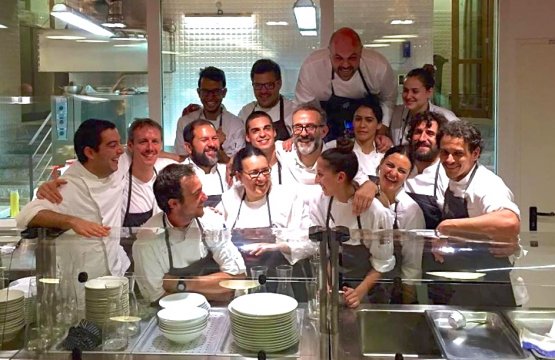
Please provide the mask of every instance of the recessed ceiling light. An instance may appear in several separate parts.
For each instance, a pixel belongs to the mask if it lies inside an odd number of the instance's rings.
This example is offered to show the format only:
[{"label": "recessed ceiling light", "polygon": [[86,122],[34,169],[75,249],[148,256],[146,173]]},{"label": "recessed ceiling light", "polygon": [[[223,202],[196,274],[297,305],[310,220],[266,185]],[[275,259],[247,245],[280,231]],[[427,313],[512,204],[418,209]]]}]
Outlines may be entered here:
[{"label": "recessed ceiling light", "polygon": [[364,44],[363,46],[366,48],[372,48],[387,47],[391,45],[387,43],[376,43],[374,44]]},{"label": "recessed ceiling light", "polygon": [[47,36],[48,39],[59,40],[82,40],[87,38],[82,36],[68,35],[50,35],[52,36]]},{"label": "recessed ceiling light", "polygon": [[418,35],[414,34],[405,34],[403,35],[387,35],[381,36],[385,39],[394,39],[399,38],[403,39],[414,38],[418,38]]},{"label": "recessed ceiling light", "polygon": [[284,21],[270,21],[266,22],[266,25],[271,26],[287,26],[288,24],[288,22]]},{"label": "recessed ceiling light", "polygon": [[300,30],[299,29],[301,36],[317,36],[318,34],[316,30]]},{"label": "recessed ceiling light", "polygon": [[0,24],[0,29],[4,29],[8,27],[2,24]]},{"label": "recessed ceiling light", "polygon": [[391,21],[390,24],[395,25],[410,25],[414,23],[414,20],[406,19],[395,19]]},{"label": "recessed ceiling light", "polygon": [[373,41],[376,43],[400,43],[406,41],[403,39],[377,39]]},{"label": "recessed ceiling light", "polygon": [[76,42],[87,43],[107,43],[110,41],[106,40],[90,39],[86,39],[84,40],[78,39],[80,40],[76,40]]}]

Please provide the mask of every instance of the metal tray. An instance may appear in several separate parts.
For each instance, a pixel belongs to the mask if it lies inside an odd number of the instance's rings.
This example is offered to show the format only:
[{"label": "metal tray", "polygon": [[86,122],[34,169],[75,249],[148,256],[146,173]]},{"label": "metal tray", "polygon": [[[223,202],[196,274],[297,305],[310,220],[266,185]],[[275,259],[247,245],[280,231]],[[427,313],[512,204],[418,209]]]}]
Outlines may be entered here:
[{"label": "metal tray", "polygon": [[510,310],[505,312],[505,313],[517,332],[520,330],[525,328],[532,332],[540,335],[544,335],[550,331],[553,323],[555,320],[555,310]]},{"label": "metal tray", "polygon": [[[434,332],[446,358],[454,360],[519,359],[524,359],[528,356],[520,346],[517,336],[510,324],[501,314],[495,312],[483,311],[461,311],[466,318],[467,324],[465,328],[458,330],[453,329],[449,324],[448,319],[453,310],[435,310],[426,312],[427,317],[433,324]],[[484,321],[484,324],[474,323],[471,321]]]}]

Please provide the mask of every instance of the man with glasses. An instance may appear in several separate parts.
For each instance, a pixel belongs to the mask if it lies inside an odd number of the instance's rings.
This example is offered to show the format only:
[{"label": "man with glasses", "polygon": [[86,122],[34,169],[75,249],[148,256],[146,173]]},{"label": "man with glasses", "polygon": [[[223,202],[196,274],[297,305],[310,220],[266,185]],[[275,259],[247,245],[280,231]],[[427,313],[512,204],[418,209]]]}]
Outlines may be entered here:
[{"label": "man with glasses", "polygon": [[285,98],[279,93],[282,85],[281,76],[281,71],[279,65],[270,59],[260,59],[253,64],[250,75],[254,94],[256,101],[246,104],[239,113],[239,117],[245,121],[249,115],[256,111],[263,111],[267,113],[273,121],[273,126],[276,132],[276,140],[285,140],[291,137],[291,116],[293,109],[293,102]]},{"label": "man with glasses", "polygon": [[228,162],[230,157],[245,145],[243,122],[241,119],[227,111],[223,106],[222,103],[227,91],[225,73],[220,69],[210,66],[200,71],[197,92],[202,104],[202,108],[188,113],[179,119],[177,125],[174,151],[179,155],[184,157],[188,155],[184,146],[183,135],[183,131],[186,126],[193,121],[199,119],[204,119],[210,121],[217,130],[217,132],[222,151],[219,151],[219,157],[222,162]]},{"label": "man with glasses", "polygon": [[[293,113],[292,120],[293,126],[293,147],[292,151],[287,151],[283,149],[281,140],[276,143],[276,149],[277,159],[282,166],[283,184],[287,185],[294,184],[315,185],[316,167],[316,162],[321,153],[328,148],[323,140],[328,131],[323,111],[311,104],[305,104],[299,106]],[[354,182],[362,186],[355,192],[354,205],[355,210],[358,214],[368,208],[376,193],[377,188],[360,169],[354,179]]]},{"label": "man with glasses", "polygon": [[[316,50],[305,59],[301,67],[296,88],[296,101],[300,103],[319,102],[327,115],[327,122],[330,134],[326,140],[332,140],[343,135],[345,121],[351,121],[357,106],[357,100],[364,98],[378,98],[383,110],[383,126],[379,134],[385,134],[390,122],[392,110],[397,98],[397,86],[391,66],[385,57],[376,51],[363,47],[359,36],[352,28],[341,28],[332,35],[328,48]],[[392,141],[388,141],[384,148],[388,148]]]}]

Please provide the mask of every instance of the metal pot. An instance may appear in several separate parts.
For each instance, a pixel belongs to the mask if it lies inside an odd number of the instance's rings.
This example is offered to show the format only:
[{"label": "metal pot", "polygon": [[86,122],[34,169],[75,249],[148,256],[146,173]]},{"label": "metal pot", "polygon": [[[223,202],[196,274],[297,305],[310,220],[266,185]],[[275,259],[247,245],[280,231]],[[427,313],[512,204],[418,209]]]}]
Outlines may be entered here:
[{"label": "metal pot", "polygon": [[82,89],[82,86],[78,85],[67,85],[69,86],[64,86],[60,88],[64,90],[64,93],[69,94],[77,94],[81,93]]}]

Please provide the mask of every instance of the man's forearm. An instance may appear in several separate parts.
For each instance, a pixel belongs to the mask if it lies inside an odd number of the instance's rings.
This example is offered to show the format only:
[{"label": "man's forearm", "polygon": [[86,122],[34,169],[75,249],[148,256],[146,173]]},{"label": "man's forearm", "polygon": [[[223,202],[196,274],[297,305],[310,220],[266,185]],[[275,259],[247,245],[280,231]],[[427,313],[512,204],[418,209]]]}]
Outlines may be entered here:
[{"label": "man's forearm", "polygon": [[448,235],[454,235],[466,233],[482,234],[495,241],[515,242],[520,231],[520,221],[518,217],[514,212],[506,209],[470,218],[445,220],[438,226],[438,230],[442,233]]},{"label": "man's forearm", "polygon": [[41,210],[31,220],[28,225],[30,227],[35,227],[58,228],[63,230],[67,230],[71,228],[71,221],[76,218],[72,217],[74,216],[59,213],[49,210]]}]

